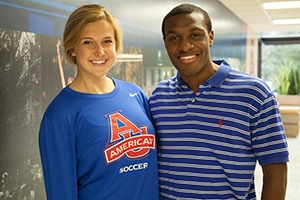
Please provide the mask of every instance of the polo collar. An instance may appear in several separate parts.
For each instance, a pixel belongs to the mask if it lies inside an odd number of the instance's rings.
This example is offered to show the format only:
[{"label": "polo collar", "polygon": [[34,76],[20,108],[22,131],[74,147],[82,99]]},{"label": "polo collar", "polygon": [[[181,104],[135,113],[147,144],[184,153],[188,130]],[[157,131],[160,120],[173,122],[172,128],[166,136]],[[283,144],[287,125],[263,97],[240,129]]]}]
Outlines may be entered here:
[{"label": "polo collar", "polygon": [[206,81],[206,83],[214,87],[220,87],[223,83],[228,75],[231,69],[231,66],[224,60],[215,60],[217,61],[212,61],[216,64],[220,66],[219,68],[213,76]]}]

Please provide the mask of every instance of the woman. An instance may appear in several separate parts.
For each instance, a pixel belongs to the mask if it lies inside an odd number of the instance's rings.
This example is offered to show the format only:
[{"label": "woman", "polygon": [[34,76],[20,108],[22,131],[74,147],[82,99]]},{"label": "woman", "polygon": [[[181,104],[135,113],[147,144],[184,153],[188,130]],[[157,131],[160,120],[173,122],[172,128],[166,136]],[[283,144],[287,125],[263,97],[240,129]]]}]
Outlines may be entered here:
[{"label": "woman", "polygon": [[97,5],[84,5],[73,12],[67,21],[64,32],[64,52],[67,60],[77,66],[77,74],[73,82],[62,90],[52,102],[47,109],[42,120],[39,135],[40,152],[42,161],[46,191],[48,200],[71,200],[75,199],[88,200],[123,200],[154,200],[158,198],[157,157],[155,139],[155,131],[151,121],[147,99],[141,88],[131,83],[108,77],[107,73],[115,62],[117,54],[122,48],[122,42],[121,31],[116,20],[111,13],[101,6]]}]

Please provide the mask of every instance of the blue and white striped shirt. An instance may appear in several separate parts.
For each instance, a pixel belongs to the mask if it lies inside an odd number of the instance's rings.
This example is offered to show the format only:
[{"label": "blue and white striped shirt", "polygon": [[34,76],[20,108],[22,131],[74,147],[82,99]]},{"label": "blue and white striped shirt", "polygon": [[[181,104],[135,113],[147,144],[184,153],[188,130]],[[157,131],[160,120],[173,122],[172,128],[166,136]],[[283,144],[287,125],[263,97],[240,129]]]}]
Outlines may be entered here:
[{"label": "blue and white striped shirt", "polygon": [[282,122],[275,97],[264,81],[234,69],[225,61],[216,61],[220,66],[217,72],[208,80],[200,86],[196,95],[180,78],[180,74],[160,83],[150,96],[150,105],[159,138],[159,165],[160,199],[183,199],[187,200],[212,199],[218,200],[223,199],[229,200],[234,199],[256,199],[254,184],[254,172],[257,160],[260,165],[283,162],[288,162],[288,155],[287,144]]}]

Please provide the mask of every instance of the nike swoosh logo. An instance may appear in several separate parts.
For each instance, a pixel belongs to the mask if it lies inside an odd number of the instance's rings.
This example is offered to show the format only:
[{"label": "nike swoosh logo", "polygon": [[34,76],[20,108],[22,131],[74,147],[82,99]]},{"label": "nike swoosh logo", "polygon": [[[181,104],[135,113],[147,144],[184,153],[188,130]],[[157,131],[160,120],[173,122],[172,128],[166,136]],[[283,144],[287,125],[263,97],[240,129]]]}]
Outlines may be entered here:
[{"label": "nike swoosh logo", "polygon": [[135,97],[134,96],[138,95],[139,92],[135,92],[137,93],[129,93],[130,98],[131,97]]}]

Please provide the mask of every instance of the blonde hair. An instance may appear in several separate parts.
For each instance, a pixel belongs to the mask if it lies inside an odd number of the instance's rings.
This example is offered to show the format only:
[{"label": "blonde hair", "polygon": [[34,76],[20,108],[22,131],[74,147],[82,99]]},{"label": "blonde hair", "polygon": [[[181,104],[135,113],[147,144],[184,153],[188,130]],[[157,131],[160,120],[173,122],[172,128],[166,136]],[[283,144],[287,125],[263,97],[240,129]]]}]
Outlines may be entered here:
[{"label": "blonde hair", "polygon": [[113,15],[106,9],[102,6],[95,4],[87,4],[89,5],[84,5],[76,9],[69,17],[66,23],[63,36],[64,55],[69,62],[76,65],[77,64],[76,59],[72,54],[74,50],[80,39],[81,34],[83,30],[88,23],[93,22],[100,20],[105,20],[109,22],[112,26],[114,30],[114,34],[116,43],[116,51],[121,54],[122,50],[122,32],[119,24]]}]

